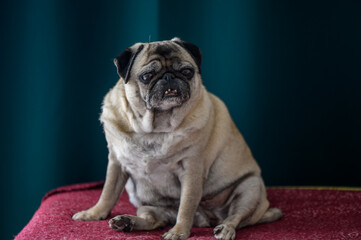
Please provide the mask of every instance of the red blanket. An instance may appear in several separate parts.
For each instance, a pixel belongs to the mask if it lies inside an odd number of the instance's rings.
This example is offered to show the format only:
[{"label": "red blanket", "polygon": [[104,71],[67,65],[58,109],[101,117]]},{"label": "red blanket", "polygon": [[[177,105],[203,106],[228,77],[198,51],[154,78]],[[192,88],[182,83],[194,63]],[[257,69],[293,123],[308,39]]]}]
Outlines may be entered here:
[{"label": "red blanket", "polygon": [[[237,231],[237,239],[313,239],[361,239],[361,191],[320,190],[289,188],[271,188],[267,190],[271,206],[281,208],[285,216],[277,222],[249,227]],[[92,206],[96,203],[100,195],[103,183],[88,183],[63,187],[53,190],[44,197],[40,207],[26,227],[16,236],[15,240],[30,239],[156,239],[171,227],[154,231],[136,231],[128,233],[117,232],[109,228],[108,220],[89,222],[75,221],[71,218],[74,213]],[[111,217],[122,214],[135,214],[135,208],[129,203],[127,194],[124,193],[112,212]],[[211,239],[213,236],[211,228],[192,228],[191,239]]]}]

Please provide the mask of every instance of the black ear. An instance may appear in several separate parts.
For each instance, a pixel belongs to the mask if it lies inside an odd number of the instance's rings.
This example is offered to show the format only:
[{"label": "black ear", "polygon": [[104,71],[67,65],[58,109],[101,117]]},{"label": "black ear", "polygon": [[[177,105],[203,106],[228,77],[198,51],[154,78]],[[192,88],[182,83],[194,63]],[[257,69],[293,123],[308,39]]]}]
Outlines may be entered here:
[{"label": "black ear", "polygon": [[131,69],[135,59],[139,53],[144,47],[144,45],[140,45],[142,46],[139,46],[136,52],[132,52],[134,51],[130,48],[128,48],[114,59],[114,64],[116,65],[119,76],[123,78],[126,84],[129,80],[130,74]]},{"label": "black ear", "polygon": [[178,38],[174,38],[173,41],[185,49],[191,55],[198,67],[199,71],[200,74],[201,72],[201,68],[200,68],[202,60],[202,55],[200,49],[194,44],[183,41]]}]

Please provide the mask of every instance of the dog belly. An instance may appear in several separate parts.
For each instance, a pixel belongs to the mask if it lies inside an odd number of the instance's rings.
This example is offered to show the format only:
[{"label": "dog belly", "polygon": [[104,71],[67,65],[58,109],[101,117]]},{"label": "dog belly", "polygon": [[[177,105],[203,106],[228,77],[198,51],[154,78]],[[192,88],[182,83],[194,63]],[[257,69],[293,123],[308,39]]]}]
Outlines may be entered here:
[{"label": "dog belly", "polygon": [[177,181],[174,175],[164,173],[162,174],[154,174],[140,178],[135,178],[131,175],[125,187],[128,193],[130,202],[136,207],[144,206],[145,205],[152,206],[173,207],[178,208],[180,196],[180,186],[179,181]]}]

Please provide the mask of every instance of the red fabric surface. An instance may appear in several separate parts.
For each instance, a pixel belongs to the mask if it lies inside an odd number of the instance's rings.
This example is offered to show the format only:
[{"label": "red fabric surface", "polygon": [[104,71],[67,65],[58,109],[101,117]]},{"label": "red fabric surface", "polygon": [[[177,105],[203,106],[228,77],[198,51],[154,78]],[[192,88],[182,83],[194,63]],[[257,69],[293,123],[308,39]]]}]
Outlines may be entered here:
[{"label": "red fabric surface", "polygon": [[[285,189],[271,188],[267,190],[271,206],[281,208],[285,216],[277,222],[249,227],[237,231],[237,239],[313,239],[361,239],[361,191],[318,190],[302,189]],[[103,221],[85,222],[72,220],[72,214],[92,206],[98,201],[103,183],[87,183],[62,187],[54,190],[47,194],[43,199],[40,207],[26,227],[16,236],[15,240],[30,239],[160,239],[160,235],[171,227],[154,231],[136,231],[128,233],[116,232],[108,227],[108,220]],[[111,217],[122,214],[135,214],[135,208],[129,203],[127,194],[124,193],[111,213]],[[212,228],[192,228],[191,239],[213,239]]]}]

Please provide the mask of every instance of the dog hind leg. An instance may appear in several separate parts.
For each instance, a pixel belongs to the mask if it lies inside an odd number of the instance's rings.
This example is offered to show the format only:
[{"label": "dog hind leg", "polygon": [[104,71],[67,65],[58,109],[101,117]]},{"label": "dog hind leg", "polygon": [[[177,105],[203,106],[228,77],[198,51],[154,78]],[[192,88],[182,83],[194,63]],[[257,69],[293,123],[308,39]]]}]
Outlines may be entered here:
[{"label": "dog hind leg", "polygon": [[177,214],[177,210],[163,207],[143,206],[137,209],[137,216],[129,215],[120,215],[113,218],[109,221],[109,226],[113,229],[119,231],[123,231],[128,232],[134,230],[152,230],[163,227],[167,225],[175,222]]},{"label": "dog hind leg", "polygon": [[281,210],[277,208],[269,208],[259,221],[256,224],[268,223],[273,222],[279,219],[283,216],[283,214]]},{"label": "dog hind leg", "polygon": [[[268,207],[268,203],[267,200],[265,206],[260,206],[260,200],[262,199],[264,192],[264,186],[262,181],[260,177],[253,175],[247,178],[240,183],[234,190],[229,209],[228,210],[228,217],[219,225],[214,228],[215,238],[219,239],[230,240],[234,240],[236,233],[236,229],[249,225],[253,223],[256,212],[263,211],[262,216],[264,212]],[[265,209],[264,210],[260,209],[260,207]]]}]

